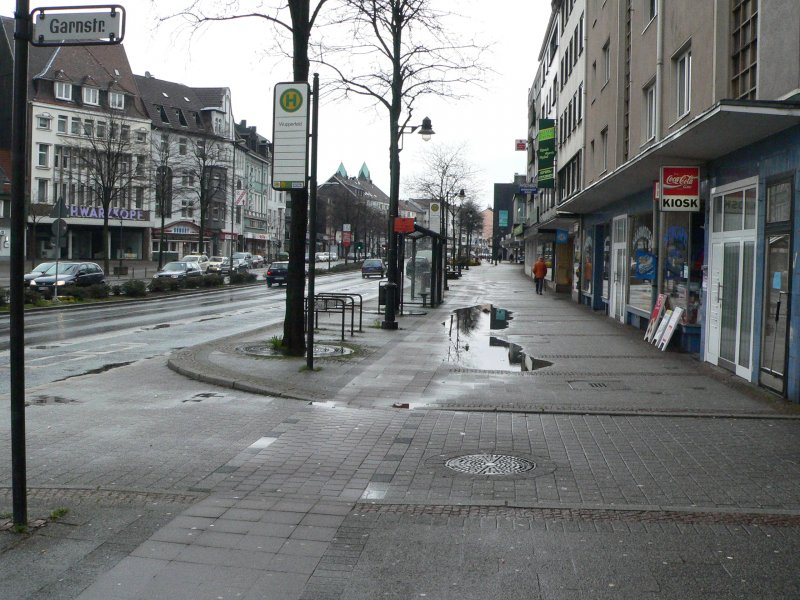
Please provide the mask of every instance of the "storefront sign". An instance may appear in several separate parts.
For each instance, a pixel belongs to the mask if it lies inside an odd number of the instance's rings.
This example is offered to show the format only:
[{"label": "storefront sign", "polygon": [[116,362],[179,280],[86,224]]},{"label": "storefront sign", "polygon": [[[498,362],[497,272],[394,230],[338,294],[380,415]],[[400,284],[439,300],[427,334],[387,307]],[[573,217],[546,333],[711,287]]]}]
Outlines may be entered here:
[{"label": "storefront sign", "polygon": [[537,160],[537,180],[538,188],[554,188],[554,181],[555,141],[555,120],[551,119],[540,119],[539,122]]},{"label": "storefront sign", "polygon": [[650,343],[655,333],[659,322],[666,307],[666,301],[667,297],[666,294],[659,294],[656,302],[651,313],[651,315],[644,339]]},{"label": "storefront sign", "polygon": [[498,217],[498,223],[500,228],[504,228],[508,227],[508,210],[500,210]]},{"label": "storefront sign", "polygon": [[524,232],[524,224],[518,224],[513,227],[512,231],[512,235],[515,236],[522,236]]},{"label": "storefront sign", "polygon": [[685,211],[696,212],[700,210],[699,184],[699,167],[662,167],[660,180],[661,194],[661,201],[660,205],[662,211]]},{"label": "storefront sign", "polygon": [[[108,218],[112,220],[125,220],[144,221],[149,220],[149,216],[146,211],[139,209],[133,209],[110,207],[108,214]],[[104,209],[101,207],[85,206],[73,206],[67,206],[68,217],[104,219]]]},{"label": "storefront sign", "polygon": [[524,139],[519,139],[515,140],[515,150],[518,151],[523,151],[527,150],[527,141]]},{"label": "storefront sign", "polygon": [[562,229],[556,229],[555,240],[557,244],[564,244],[568,243],[569,238],[569,234],[568,230]]}]

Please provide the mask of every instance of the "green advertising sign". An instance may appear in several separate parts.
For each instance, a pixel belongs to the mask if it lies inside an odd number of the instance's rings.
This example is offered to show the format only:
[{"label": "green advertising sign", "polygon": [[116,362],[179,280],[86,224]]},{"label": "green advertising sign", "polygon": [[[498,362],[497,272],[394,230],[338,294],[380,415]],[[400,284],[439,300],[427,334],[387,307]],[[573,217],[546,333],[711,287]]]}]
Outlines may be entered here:
[{"label": "green advertising sign", "polygon": [[537,184],[538,188],[554,188],[554,165],[556,148],[555,147],[555,120],[551,119],[540,119],[539,121],[537,160],[538,165],[537,172]]},{"label": "green advertising sign", "polygon": [[508,211],[506,210],[500,210],[499,213],[498,223],[500,228],[504,228],[508,226]]}]

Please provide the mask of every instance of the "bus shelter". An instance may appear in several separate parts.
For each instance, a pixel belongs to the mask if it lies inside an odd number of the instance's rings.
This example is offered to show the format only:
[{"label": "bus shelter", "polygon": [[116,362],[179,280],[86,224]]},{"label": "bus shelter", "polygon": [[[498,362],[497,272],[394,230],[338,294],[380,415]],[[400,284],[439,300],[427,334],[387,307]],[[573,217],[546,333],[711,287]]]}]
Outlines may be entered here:
[{"label": "bus shelter", "polygon": [[430,307],[438,306],[442,302],[443,282],[444,275],[442,255],[443,257],[444,238],[438,233],[415,223],[413,232],[403,234],[400,246],[400,255],[402,291],[402,300],[403,305]]}]

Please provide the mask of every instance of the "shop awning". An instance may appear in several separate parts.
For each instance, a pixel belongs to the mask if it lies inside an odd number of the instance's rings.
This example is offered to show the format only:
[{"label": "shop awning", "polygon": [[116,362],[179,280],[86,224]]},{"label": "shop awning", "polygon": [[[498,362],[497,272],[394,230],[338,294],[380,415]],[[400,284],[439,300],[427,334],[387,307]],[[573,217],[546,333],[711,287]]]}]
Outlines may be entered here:
[{"label": "shop awning", "polygon": [[524,240],[527,240],[545,234],[553,235],[556,230],[561,229],[572,230],[573,225],[578,221],[579,215],[559,211],[544,221],[528,226],[525,230]]},{"label": "shop awning", "polygon": [[800,124],[800,104],[775,101],[747,101],[723,100],[633,159],[629,161],[560,205],[559,210],[584,214],[591,213],[627,196],[652,188],[653,182],[658,179],[660,167],[676,165],[697,166],[721,157],[792,127]]}]

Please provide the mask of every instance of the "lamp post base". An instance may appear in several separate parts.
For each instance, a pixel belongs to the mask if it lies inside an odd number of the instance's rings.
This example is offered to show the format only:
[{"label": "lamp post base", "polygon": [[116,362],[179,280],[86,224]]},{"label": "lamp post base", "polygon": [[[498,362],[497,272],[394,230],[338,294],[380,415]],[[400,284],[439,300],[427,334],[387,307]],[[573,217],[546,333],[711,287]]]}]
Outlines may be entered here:
[{"label": "lamp post base", "polygon": [[396,321],[382,321],[381,324],[381,329],[388,330],[397,330],[398,328],[398,322]]}]

